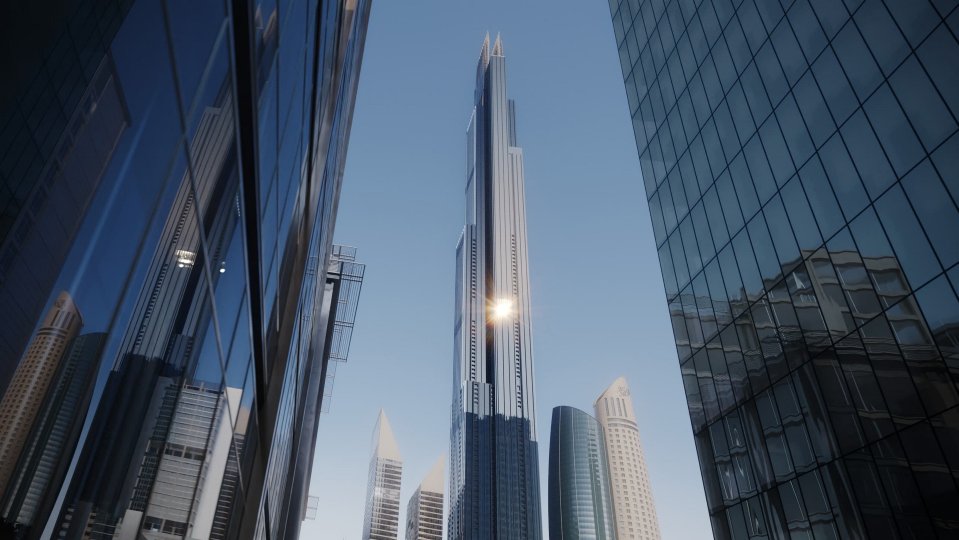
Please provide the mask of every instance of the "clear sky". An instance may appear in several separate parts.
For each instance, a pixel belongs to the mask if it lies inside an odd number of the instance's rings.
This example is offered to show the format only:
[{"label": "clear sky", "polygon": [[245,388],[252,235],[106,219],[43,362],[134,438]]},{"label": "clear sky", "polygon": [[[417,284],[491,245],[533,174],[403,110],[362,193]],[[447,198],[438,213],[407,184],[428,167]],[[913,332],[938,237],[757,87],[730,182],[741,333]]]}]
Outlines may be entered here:
[{"label": "clear sky", "polygon": [[356,539],[361,535],[372,431],[381,406],[390,418],[404,461],[400,538],[404,536],[406,503],[435,460],[448,452],[451,395],[454,249],[464,223],[465,131],[472,104],[476,62],[485,32],[502,34],[507,59],[508,93],[516,101],[518,144],[524,148],[536,389],[544,525],[546,514],[549,423],[553,406],[570,405],[591,413],[593,400],[618,376],[625,375],[631,386],[664,540],[710,538],[708,517],[662,285],[606,0],[576,0],[468,2],[464,0],[375,0],[373,6],[336,229],[336,242],[358,247],[358,260],[367,264],[349,362],[338,369],[330,411],[321,418],[311,492],[321,498],[317,520],[303,525],[303,539]]}]

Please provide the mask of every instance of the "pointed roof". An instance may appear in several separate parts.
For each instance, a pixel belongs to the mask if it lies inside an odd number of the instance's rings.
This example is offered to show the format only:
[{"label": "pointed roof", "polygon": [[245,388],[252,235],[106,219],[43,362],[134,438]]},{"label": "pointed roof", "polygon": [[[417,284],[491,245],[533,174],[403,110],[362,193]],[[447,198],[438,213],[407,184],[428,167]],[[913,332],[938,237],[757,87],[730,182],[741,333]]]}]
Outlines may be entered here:
[{"label": "pointed roof", "polygon": [[490,51],[490,36],[488,31],[485,36],[484,41],[481,48],[480,59],[480,64],[484,66],[488,63],[489,59]]},{"label": "pointed roof", "polygon": [[378,458],[382,458],[400,461],[402,460],[392,429],[384,410],[381,408],[374,431],[374,442],[373,440],[374,455]]},{"label": "pointed roof", "polygon": [[615,411],[611,416],[629,419],[635,421],[635,413],[631,396],[631,392],[625,377],[620,376],[598,397],[594,403],[594,410],[596,408],[597,418],[601,417],[599,404],[604,398],[611,397],[623,399],[624,411]]},{"label": "pointed roof", "polygon": [[444,471],[445,461],[444,456],[441,455],[424,479],[420,486],[421,492],[444,493]]},{"label": "pointed roof", "polygon": [[504,54],[503,47],[500,35],[498,32],[491,54],[491,55],[496,56],[503,56]]}]

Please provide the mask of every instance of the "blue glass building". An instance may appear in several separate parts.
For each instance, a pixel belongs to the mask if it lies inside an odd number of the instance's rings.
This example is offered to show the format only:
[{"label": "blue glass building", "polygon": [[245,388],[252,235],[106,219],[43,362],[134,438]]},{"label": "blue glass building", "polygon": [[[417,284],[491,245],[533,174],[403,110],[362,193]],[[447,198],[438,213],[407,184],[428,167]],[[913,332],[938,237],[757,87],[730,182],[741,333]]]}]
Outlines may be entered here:
[{"label": "blue glass building", "polygon": [[959,530],[959,265],[959,209],[959,84],[955,61],[959,52],[957,3],[922,0],[610,0],[614,30],[713,529],[715,538],[956,538]]},{"label": "blue glass building", "polygon": [[[4,448],[24,447],[0,500],[3,538],[296,538],[299,532],[330,361],[345,360],[363,270],[350,248],[333,248],[332,236],[370,7],[370,1],[254,0],[215,2],[53,0],[45,3],[7,3],[0,12],[9,23],[0,42],[3,79],[0,92],[0,391],[23,393],[23,388],[6,388],[8,379],[44,395],[43,406],[19,415],[31,423],[29,435]],[[14,376],[40,320],[62,290],[82,315],[82,332],[58,359],[47,353],[35,379]]]},{"label": "blue glass building", "polygon": [[542,535],[534,396],[522,149],[517,146],[514,103],[507,99],[505,57],[499,37],[491,47],[487,34],[477,66],[474,105],[467,132],[466,223],[457,248],[456,293],[454,321],[454,369],[450,461],[450,509],[447,535],[452,539],[539,539]]},{"label": "blue glass building", "polygon": [[560,406],[552,410],[549,462],[549,534],[550,540],[615,540],[617,536],[606,444],[602,425],[590,415],[574,407]]}]

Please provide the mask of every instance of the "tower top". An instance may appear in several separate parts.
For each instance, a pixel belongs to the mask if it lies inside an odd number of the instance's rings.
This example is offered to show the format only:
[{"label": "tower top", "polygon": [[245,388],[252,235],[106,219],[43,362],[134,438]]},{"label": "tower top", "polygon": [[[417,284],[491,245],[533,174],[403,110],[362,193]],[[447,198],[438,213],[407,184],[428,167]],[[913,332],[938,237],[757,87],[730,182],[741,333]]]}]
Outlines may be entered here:
[{"label": "tower top", "polygon": [[493,47],[491,54],[493,56],[504,56],[504,52],[501,38],[499,33],[497,34]]},{"label": "tower top", "polygon": [[389,459],[398,461],[402,460],[392,429],[384,410],[381,408],[374,432],[374,453],[377,458]]},{"label": "tower top", "polygon": [[608,409],[607,414],[614,417],[624,418],[635,422],[636,420],[631,397],[631,392],[625,377],[620,376],[595,400],[594,407],[599,415],[601,403],[605,398],[619,398],[625,406],[621,409],[616,407]]},{"label": "tower top", "polygon": [[444,493],[444,472],[445,460],[443,456],[441,455],[426,476],[420,486],[421,492]]}]

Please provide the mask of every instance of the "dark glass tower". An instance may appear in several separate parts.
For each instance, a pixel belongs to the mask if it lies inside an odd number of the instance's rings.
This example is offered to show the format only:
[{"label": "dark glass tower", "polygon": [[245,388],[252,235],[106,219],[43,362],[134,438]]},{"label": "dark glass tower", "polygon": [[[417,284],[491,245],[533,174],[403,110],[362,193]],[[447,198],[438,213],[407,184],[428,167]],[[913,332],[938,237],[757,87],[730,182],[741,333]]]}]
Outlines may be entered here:
[{"label": "dark glass tower", "polygon": [[491,48],[487,34],[477,66],[474,108],[467,131],[466,224],[457,248],[456,299],[454,326],[454,374],[451,437],[449,538],[539,539],[542,533],[534,397],[522,149],[517,147],[514,103],[507,99],[505,58],[499,37]]},{"label": "dark glass tower", "polygon": [[[188,5],[168,0],[125,0],[107,4],[90,0],[53,0],[40,7],[21,3],[0,8],[5,20],[16,21],[0,39],[4,79],[0,99],[0,392],[44,309],[55,301],[50,292],[61,290],[83,308],[83,331],[61,363],[40,369],[48,390],[30,423],[17,429],[28,436],[5,463],[16,464],[0,497],[0,536],[31,538],[297,538],[302,518],[330,361],[345,361],[364,268],[351,248],[333,247],[332,239],[370,6],[367,0],[320,2],[315,0],[203,2]],[[17,381],[6,391],[14,398],[26,389]],[[23,366],[38,363],[28,349]],[[40,325],[43,339],[57,338]]]},{"label": "dark glass tower", "polygon": [[610,480],[610,474],[603,428],[595,418],[576,408],[565,406],[553,408],[550,439],[549,470],[549,537],[553,540],[613,540],[617,539]]},{"label": "dark glass tower", "polygon": [[957,14],[955,2],[868,0],[612,1],[613,24],[713,528],[716,538],[955,538],[959,527],[959,299],[959,248],[954,231],[959,230],[959,80],[956,76]]}]

